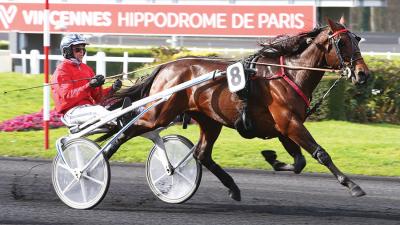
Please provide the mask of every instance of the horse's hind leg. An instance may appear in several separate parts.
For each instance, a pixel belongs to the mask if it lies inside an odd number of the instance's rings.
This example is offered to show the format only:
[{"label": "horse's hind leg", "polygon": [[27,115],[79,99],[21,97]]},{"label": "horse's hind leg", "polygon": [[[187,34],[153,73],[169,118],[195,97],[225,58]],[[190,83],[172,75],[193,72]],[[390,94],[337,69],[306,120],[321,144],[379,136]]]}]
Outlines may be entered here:
[{"label": "horse's hind leg", "polygon": [[349,188],[351,195],[357,197],[365,195],[365,192],[355,183],[338,169],[327,152],[319,145],[318,145],[314,139],[305,127],[301,121],[293,119],[288,123],[283,125],[288,129],[280,131],[288,134],[286,135],[291,139],[297,144],[310,153],[316,160],[327,167],[333,174],[338,180],[340,184]]},{"label": "horse's hind leg", "polygon": [[267,162],[272,166],[275,171],[292,171],[297,174],[299,174],[304,168],[306,164],[306,161],[304,157],[301,152],[300,146],[295,143],[290,139],[286,137],[281,135],[279,138],[280,141],[286,150],[294,159],[294,164],[287,164],[278,160],[275,151],[271,150],[265,150],[261,152]]},{"label": "horse's hind leg", "polygon": [[231,176],[218,165],[212,158],[212,149],[214,144],[222,129],[222,125],[207,117],[202,115],[191,115],[199,124],[200,128],[200,138],[194,153],[194,157],[200,161],[202,165],[203,165],[215,175],[229,190],[229,196],[236,201],[240,201],[241,199],[240,189],[238,187]]},{"label": "horse's hind leg", "polygon": [[176,94],[169,99],[169,101],[159,107],[149,111],[144,114],[138,121],[119,136],[109,148],[106,153],[106,158],[110,159],[114,153],[118,150],[121,145],[130,139],[139,135],[152,131],[157,128],[161,127],[165,127],[169,125],[176,117],[180,112],[184,111],[185,105],[180,104],[181,107],[171,107],[174,105],[180,105],[176,102],[183,101],[182,98],[178,98],[181,96]]}]

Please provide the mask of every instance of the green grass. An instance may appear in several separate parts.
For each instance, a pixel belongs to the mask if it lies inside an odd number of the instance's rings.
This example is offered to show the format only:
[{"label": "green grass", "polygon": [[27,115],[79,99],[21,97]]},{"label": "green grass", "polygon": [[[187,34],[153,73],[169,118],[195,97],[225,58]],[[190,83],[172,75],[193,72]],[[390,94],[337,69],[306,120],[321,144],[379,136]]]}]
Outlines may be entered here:
[{"label": "green grass", "polygon": [[[12,90],[42,85],[43,83],[43,75],[23,75],[16,73],[0,73],[0,121],[12,118],[15,116],[30,113],[36,112],[40,111],[42,107],[43,97],[42,92],[43,88],[37,88],[29,90],[23,91],[10,91]],[[4,92],[8,92],[5,95]]]},{"label": "green grass", "polygon": [[[400,126],[387,124],[360,124],[338,121],[325,121],[323,122],[307,122],[306,126],[317,141],[322,146],[329,152],[337,166],[345,173],[354,174],[394,176],[400,176]],[[240,137],[235,130],[224,128],[214,147],[213,154],[215,161],[224,167],[237,168],[252,168],[272,170],[263,159],[259,151],[266,149],[272,149],[277,151],[279,160],[291,162],[291,158],[276,139],[268,140],[253,139],[247,140]],[[40,158],[52,158],[55,154],[54,143],[56,139],[68,133],[65,128],[50,130],[51,150],[43,150],[43,131],[15,132],[0,132],[0,156],[18,156]],[[25,113],[30,113],[40,111],[42,102],[41,89],[20,92],[12,92],[1,97],[0,106],[0,121]],[[137,137],[123,145],[113,158],[114,161],[135,162],[145,162],[152,143],[146,139]],[[42,83],[42,76],[23,76],[19,74],[0,74],[0,92],[17,88],[38,85]],[[195,143],[197,142],[199,133],[197,126],[192,125],[185,131],[179,126],[173,126],[162,133],[166,135],[176,133],[185,136]],[[305,152],[308,164],[304,171],[311,172],[330,172],[324,167],[318,163]]]}]

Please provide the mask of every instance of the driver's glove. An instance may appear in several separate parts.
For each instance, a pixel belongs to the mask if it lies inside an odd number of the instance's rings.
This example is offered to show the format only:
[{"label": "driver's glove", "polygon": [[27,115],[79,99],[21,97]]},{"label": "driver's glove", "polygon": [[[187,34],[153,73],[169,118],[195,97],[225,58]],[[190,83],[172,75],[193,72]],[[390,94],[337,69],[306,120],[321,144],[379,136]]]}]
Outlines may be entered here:
[{"label": "driver's glove", "polygon": [[104,84],[105,82],[105,77],[102,75],[97,75],[92,78],[91,79],[89,83],[89,86],[93,88],[99,87],[100,86]]},{"label": "driver's glove", "polygon": [[122,81],[120,79],[116,79],[118,80],[115,80],[112,86],[112,91],[115,92],[116,92],[121,89],[122,85]]}]

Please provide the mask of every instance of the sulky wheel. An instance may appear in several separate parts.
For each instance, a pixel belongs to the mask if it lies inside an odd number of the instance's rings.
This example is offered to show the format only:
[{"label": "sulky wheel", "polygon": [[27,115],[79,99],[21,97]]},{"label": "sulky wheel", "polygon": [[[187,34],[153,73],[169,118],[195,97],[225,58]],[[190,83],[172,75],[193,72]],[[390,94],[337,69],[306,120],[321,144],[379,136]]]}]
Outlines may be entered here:
[{"label": "sulky wheel", "polygon": [[171,176],[167,174],[158,156],[158,151],[162,151],[158,147],[154,146],[151,150],[146,165],[146,175],[148,183],[153,193],[161,200],[168,203],[181,203],[191,198],[200,184],[202,173],[202,168],[200,163],[193,158],[192,151],[193,145],[189,140],[182,136],[176,135],[169,135],[162,138],[165,146],[168,158],[174,170]]},{"label": "sulky wheel", "polygon": [[52,176],[53,187],[59,198],[67,205],[72,208],[79,209],[90,209],[97,205],[104,197],[108,190],[110,179],[110,167],[108,161],[104,158],[103,154],[100,154],[85,171],[81,172],[82,168],[100,151],[100,147],[92,141],[84,138],[78,138],[66,142],[63,146],[63,152],[66,163],[70,166],[70,168],[65,164],[60,155],[57,155],[53,161]]}]

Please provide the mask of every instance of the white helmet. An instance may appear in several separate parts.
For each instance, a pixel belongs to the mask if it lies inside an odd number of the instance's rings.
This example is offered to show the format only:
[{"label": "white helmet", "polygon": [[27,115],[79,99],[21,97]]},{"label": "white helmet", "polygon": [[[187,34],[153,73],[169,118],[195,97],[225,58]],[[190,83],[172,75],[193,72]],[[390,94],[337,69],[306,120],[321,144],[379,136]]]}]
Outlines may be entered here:
[{"label": "white helmet", "polygon": [[83,36],[79,34],[68,34],[62,38],[60,45],[60,49],[63,56],[68,59],[71,58],[73,58],[72,46],[74,45],[83,44],[87,45],[89,44]]}]

